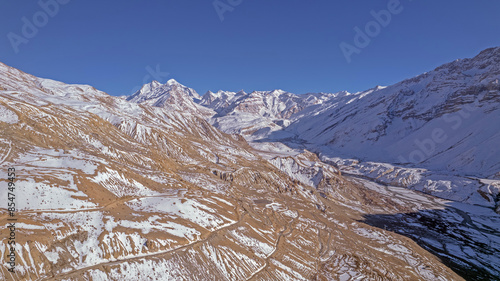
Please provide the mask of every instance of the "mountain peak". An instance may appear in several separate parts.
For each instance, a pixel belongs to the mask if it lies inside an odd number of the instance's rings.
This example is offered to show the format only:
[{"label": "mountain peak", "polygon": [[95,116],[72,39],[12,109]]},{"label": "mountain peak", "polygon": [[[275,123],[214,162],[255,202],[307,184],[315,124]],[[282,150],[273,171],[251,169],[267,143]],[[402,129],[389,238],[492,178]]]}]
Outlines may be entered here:
[{"label": "mountain peak", "polygon": [[[153,81],[142,86],[140,90],[127,98],[127,100],[136,103],[142,103],[158,107],[170,107],[179,109],[183,111],[189,111],[194,112],[199,111],[199,108],[194,104],[199,102],[201,98],[195,90],[181,84],[174,79],[170,79],[164,85],[157,81]],[[204,112],[207,110],[201,110]]]},{"label": "mountain peak", "polygon": [[171,79],[167,81],[166,85],[182,85],[174,79]]},{"label": "mountain peak", "polygon": [[281,94],[287,93],[287,92],[281,89],[276,89],[274,90],[269,93],[274,94],[280,95]]}]

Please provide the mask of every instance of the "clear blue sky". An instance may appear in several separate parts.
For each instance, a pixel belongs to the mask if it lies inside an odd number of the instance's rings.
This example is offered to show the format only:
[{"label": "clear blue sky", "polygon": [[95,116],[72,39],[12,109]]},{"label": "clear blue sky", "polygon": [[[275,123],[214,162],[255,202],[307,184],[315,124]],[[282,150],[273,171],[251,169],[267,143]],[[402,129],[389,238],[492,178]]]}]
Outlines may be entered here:
[{"label": "clear blue sky", "polygon": [[[44,19],[43,10],[36,1],[0,0],[0,61],[34,75],[70,83],[90,84],[113,95],[129,94],[145,80],[151,80],[147,67],[170,73],[168,77],[160,74],[161,83],[173,78],[203,94],[208,90],[262,90],[281,89],[300,94],[310,92],[360,91],[378,85],[388,85],[432,69],[443,63],[459,58],[471,57],[487,47],[500,46],[500,1],[491,0],[471,1],[444,1],[400,0],[399,14],[393,14],[391,20],[359,53],[351,56],[352,61],[348,63],[339,46],[342,41],[354,45],[355,26],[364,29],[373,18],[369,11],[387,9],[388,0],[375,1],[371,0],[346,1],[318,0],[313,1],[297,0],[244,0],[231,11],[225,12],[221,21],[211,0],[126,0],[122,1],[72,0],[65,4],[59,4],[59,12]],[[17,46],[19,52],[15,53],[8,34],[23,36],[24,17],[33,24],[33,16],[40,27],[33,36]],[[219,0],[225,3],[238,1]]]}]

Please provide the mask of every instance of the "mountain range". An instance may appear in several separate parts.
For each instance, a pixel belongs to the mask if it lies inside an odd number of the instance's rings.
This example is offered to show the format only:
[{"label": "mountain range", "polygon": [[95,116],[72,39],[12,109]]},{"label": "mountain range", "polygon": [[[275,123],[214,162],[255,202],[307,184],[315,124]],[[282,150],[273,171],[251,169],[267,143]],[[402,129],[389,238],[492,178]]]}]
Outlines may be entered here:
[{"label": "mountain range", "polygon": [[[385,183],[407,187],[448,199],[494,207],[498,206],[500,186],[500,148],[500,107],[500,48],[491,48],[485,50],[472,59],[457,60],[439,67],[434,70],[387,87],[377,86],[371,89],[356,93],[343,92],[296,95],[282,90],[245,92],[207,92],[202,98],[192,89],[182,86],[183,94],[189,101],[184,102],[190,112],[199,112],[200,105],[213,111],[207,120],[218,129],[229,134],[240,134],[256,148],[273,143],[285,144],[289,148],[314,152],[324,160],[336,166],[340,165],[350,172],[378,179],[382,178]],[[158,91],[141,91],[129,97],[131,101],[153,105],[176,91],[158,96]]]},{"label": "mountain range", "polygon": [[0,217],[4,226],[16,219],[14,272],[8,270],[9,228],[0,229],[1,280],[403,280],[496,280],[500,278],[500,108],[500,51],[498,47],[485,50],[473,58],[457,60],[415,77],[386,87],[378,86],[362,92],[316,93],[297,95],[282,90],[245,92],[208,92],[201,96],[194,90],[172,79],[164,84],[154,80],[129,97],[114,97],[87,85],[73,85],[36,77],[0,63],[0,168],[5,171],[1,185],[2,195],[7,193],[7,170],[12,167],[16,169],[15,213],[12,217],[4,195]]}]

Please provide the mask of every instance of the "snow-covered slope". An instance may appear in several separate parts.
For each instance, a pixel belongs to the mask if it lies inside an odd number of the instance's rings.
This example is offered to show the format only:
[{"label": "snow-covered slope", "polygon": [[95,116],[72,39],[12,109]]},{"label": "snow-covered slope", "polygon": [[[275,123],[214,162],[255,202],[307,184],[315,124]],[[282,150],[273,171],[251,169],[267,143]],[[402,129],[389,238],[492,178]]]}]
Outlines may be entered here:
[{"label": "snow-covered slope", "polygon": [[229,133],[235,133],[244,135],[249,139],[258,139],[268,135],[274,131],[282,130],[294,120],[294,115],[311,106],[320,104],[332,96],[327,94],[309,94],[301,96],[279,90],[271,91],[255,91],[251,93],[245,93],[243,90],[237,93],[231,92],[220,91],[216,93],[208,92],[203,97],[200,104],[212,109],[216,112],[210,122],[223,131]]},{"label": "snow-covered slope", "polygon": [[284,130],[307,147],[332,156],[356,157],[365,160],[394,163],[470,175],[486,177],[499,177],[500,165],[500,47],[486,50],[471,59],[458,60],[439,67],[429,72],[385,88],[345,96],[331,100],[327,106],[327,110],[321,108],[304,115]]}]

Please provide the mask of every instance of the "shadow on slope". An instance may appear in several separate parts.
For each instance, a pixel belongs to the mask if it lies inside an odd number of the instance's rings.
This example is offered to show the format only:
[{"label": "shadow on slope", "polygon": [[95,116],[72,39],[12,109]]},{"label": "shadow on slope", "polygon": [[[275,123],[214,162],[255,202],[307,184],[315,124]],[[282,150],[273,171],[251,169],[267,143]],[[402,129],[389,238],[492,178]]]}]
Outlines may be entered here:
[{"label": "shadow on slope", "polygon": [[[440,258],[443,263],[467,280],[500,280],[500,216],[486,208],[453,202],[443,209],[429,210],[422,210],[418,212],[390,214],[366,214],[360,222],[408,237],[425,249]],[[467,207],[471,208],[464,211]]]}]

